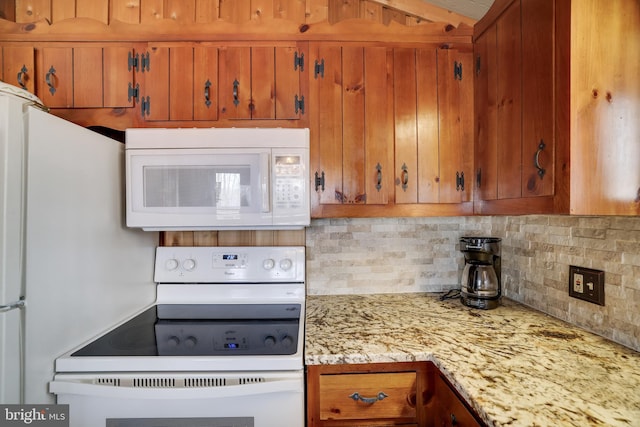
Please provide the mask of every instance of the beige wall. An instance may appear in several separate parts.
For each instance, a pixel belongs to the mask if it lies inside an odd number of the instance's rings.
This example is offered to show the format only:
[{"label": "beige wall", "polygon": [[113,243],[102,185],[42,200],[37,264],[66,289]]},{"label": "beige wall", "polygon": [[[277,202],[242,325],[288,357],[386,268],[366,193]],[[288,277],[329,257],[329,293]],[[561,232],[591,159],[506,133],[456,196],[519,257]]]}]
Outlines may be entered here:
[{"label": "beige wall", "polygon": [[[503,241],[503,292],[508,297],[592,331],[640,351],[640,217],[583,217],[535,215],[531,216],[424,218],[338,219],[314,220],[307,231],[308,294],[370,293],[383,292],[439,292],[457,287],[463,259],[458,246],[458,239],[465,235],[502,237]],[[568,272],[569,264],[605,270],[605,307],[568,297]]]}]

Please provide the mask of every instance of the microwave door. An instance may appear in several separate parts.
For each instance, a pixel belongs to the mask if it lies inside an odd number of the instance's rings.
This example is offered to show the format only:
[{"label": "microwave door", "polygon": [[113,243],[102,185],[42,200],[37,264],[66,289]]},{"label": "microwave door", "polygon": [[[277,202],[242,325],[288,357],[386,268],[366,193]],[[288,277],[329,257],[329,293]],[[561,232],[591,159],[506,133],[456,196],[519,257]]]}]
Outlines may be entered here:
[{"label": "microwave door", "polygon": [[270,154],[266,152],[260,153],[260,180],[261,202],[261,210],[263,213],[267,213],[271,212],[271,204],[270,195],[271,191],[270,178]]},{"label": "microwave door", "polygon": [[270,150],[251,150],[195,149],[176,152],[164,150],[149,150],[144,153],[132,154],[127,162],[130,168],[129,201],[127,216],[127,225],[151,230],[238,229],[242,228],[272,226],[273,217],[271,207]]}]

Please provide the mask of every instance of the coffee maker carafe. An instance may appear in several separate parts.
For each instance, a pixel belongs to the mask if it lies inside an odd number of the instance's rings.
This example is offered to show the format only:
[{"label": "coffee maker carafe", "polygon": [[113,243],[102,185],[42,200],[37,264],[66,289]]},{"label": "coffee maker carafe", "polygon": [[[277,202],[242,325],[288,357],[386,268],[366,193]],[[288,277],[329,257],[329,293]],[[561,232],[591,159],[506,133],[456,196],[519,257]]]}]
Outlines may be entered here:
[{"label": "coffee maker carafe", "polygon": [[465,264],[461,278],[461,300],[463,304],[471,307],[483,309],[492,309],[498,307],[501,294],[501,239],[490,237],[461,237],[460,242],[460,249],[465,258]]}]

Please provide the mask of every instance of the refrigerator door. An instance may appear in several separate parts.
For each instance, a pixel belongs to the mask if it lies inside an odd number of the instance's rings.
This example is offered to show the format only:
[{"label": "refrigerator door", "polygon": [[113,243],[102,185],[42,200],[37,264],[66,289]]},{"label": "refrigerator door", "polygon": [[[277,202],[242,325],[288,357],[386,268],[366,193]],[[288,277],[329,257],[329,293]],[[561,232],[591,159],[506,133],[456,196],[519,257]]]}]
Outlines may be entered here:
[{"label": "refrigerator door", "polygon": [[27,305],[25,310],[25,404],[53,403],[53,395],[48,393],[48,382],[53,379],[55,358],[98,335],[155,300],[155,285],[153,281],[153,262],[159,234],[125,228],[124,181],[124,145],[118,142],[34,108],[28,108],[26,116],[28,149],[26,207],[25,281]]},{"label": "refrigerator door", "polygon": [[21,389],[21,361],[23,325],[22,311],[15,307],[23,295],[24,216],[25,158],[23,109],[24,101],[8,95],[0,96],[0,403],[20,403]]}]

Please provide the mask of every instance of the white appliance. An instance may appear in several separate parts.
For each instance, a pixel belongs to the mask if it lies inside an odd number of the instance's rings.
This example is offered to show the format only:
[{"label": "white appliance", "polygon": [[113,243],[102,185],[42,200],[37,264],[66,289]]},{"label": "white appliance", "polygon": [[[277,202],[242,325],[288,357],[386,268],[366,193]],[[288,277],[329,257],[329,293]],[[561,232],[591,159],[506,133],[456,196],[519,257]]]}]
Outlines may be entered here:
[{"label": "white appliance", "polygon": [[1,83],[0,88],[0,403],[50,404],[54,402],[54,396],[48,393],[47,383],[53,378],[55,358],[82,342],[100,333],[155,299],[155,288],[152,275],[154,251],[158,241],[157,234],[127,229],[124,223],[124,148],[122,144],[47,113],[38,98],[21,89]]},{"label": "white appliance", "polygon": [[58,403],[69,404],[71,427],[304,427],[304,385],[303,362],[305,301],[305,247],[159,247],[156,254],[155,277],[157,283],[157,301],[129,320],[115,327],[103,336],[57,359],[55,378],[49,389],[57,395]]},{"label": "white appliance", "polygon": [[310,224],[309,170],[309,129],[262,128],[196,129],[145,129],[127,129],[126,139],[127,225],[148,230],[213,230],[236,229],[300,229]]}]

